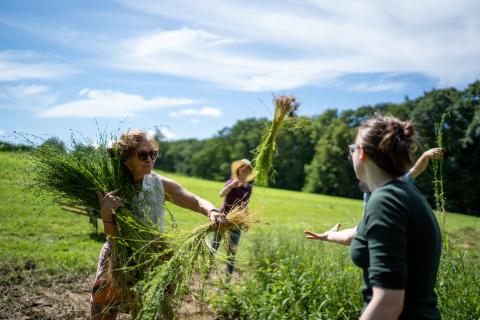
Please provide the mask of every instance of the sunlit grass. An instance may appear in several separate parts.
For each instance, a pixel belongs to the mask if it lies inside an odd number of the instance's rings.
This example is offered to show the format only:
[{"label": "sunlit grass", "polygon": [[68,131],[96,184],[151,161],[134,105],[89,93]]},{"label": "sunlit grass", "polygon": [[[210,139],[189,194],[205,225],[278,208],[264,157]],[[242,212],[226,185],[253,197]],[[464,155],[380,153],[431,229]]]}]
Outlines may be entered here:
[{"label": "sunlit grass", "polygon": [[[34,261],[36,269],[28,271],[38,277],[47,276],[59,276],[80,272],[94,273],[100,249],[104,240],[100,232],[93,234],[87,218],[64,211],[47,199],[40,199],[21,188],[29,164],[21,154],[0,152],[0,256],[1,282],[19,281],[15,274],[24,269],[26,261]],[[242,234],[238,254],[238,267],[244,280],[254,288],[259,285],[258,277],[254,272],[257,265],[252,264],[252,259],[261,259],[262,253],[282,256],[285,262],[276,276],[289,274],[288,269],[296,270],[328,263],[331,268],[337,268],[330,277],[346,277],[352,284],[348,287],[352,308],[359,302],[358,281],[358,271],[350,261],[347,248],[334,245],[303,240],[303,229],[325,231],[337,223],[342,223],[344,227],[355,226],[362,216],[363,205],[361,200],[351,199],[274,189],[254,187],[250,208],[259,214],[260,222]],[[480,247],[480,218],[449,212],[446,216],[446,223],[452,247],[458,247],[465,253],[463,265],[453,256],[449,256],[450,264],[441,266],[445,279],[451,279],[447,275],[458,273],[461,282],[445,282],[445,291],[438,292],[444,297],[454,292],[457,299],[442,302],[445,307],[458,306],[465,294],[471,293],[476,287],[465,287],[465,283],[478,279],[476,269],[469,263]],[[224,183],[203,180],[160,171],[160,174],[179,182],[189,190],[211,201],[219,207],[224,199],[217,196]],[[189,231],[207,222],[206,217],[168,204],[180,231]],[[303,270],[305,277],[297,280],[306,283],[317,275],[324,275],[326,271],[322,266],[317,273]],[[267,250],[255,252],[255,256],[249,256],[259,238],[265,240],[265,244],[271,244]],[[328,289],[332,278],[315,281],[312,285],[324,285],[324,290]],[[280,232],[285,238],[285,244],[280,246],[274,245],[280,241],[275,238]],[[335,302],[339,303],[345,293],[338,291]],[[333,308],[334,304],[327,303],[317,308]],[[219,310],[228,305],[216,300]],[[311,287],[304,291],[305,295],[315,293]],[[313,260],[305,255],[316,255]],[[347,310],[343,310],[343,314],[349,314]],[[289,241],[295,244],[290,248]],[[224,294],[225,299],[231,296]],[[270,260],[270,265],[276,261]],[[275,290],[281,290],[275,285]]]}]

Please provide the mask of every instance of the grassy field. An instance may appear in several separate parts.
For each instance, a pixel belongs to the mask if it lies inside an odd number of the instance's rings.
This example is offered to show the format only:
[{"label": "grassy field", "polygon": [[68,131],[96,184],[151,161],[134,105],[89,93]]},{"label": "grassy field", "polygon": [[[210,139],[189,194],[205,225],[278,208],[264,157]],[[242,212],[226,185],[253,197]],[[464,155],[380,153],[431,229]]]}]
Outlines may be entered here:
[{"label": "grassy field", "polygon": [[[103,239],[93,234],[87,218],[63,211],[49,200],[32,193],[23,187],[28,183],[28,165],[19,153],[0,153],[0,236],[0,263],[8,265],[22,265],[27,260],[35,261],[38,271],[44,271],[53,274],[60,272],[94,270],[98,253]],[[346,225],[354,225],[362,213],[362,201],[280,190],[256,188],[250,205],[251,211],[257,213],[262,222],[245,234],[241,241],[248,241],[249,235],[269,229],[280,229],[290,233],[294,236],[300,236],[304,228],[324,229],[337,222],[342,222]],[[219,207],[223,200],[217,195],[223,184],[219,182],[209,181],[160,172],[160,174],[176,180],[193,192],[211,201]],[[207,221],[205,217],[172,205],[168,205],[180,230],[189,230]]]},{"label": "grassy field", "polygon": [[[103,242],[101,231],[93,233],[87,218],[63,211],[49,200],[27,191],[24,187],[28,182],[29,166],[22,154],[1,152],[0,157],[0,271],[0,283],[4,285],[22,281],[18,274],[19,270],[33,274],[37,277],[59,277],[74,273],[94,273],[99,251]],[[246,269],[253,256],[248,254],[249,248],[260,240],[280,234],[292,241],[297,241],[301,247],[298,252],[307,252],[315,245],[336,255],[339,250],[342,256],[339,261],[349,270],[354,269],[345,258],[347,249],[336,245],[320,243],[308,243],[305,250],[302,231],[308,229],[323,231],[338,223],[346,227],[355,225],[362,215],[363,205],[361,200],[357,200],[282,190],[255,187],[250,206],[251,211],[259,216],[261,221],[242,236],[239,252],[240,268]],[[480,219],[473,217],[452,213],[447,214],[447,228],[453,245],[463,249],[468,248],[478,252],[479,244]],[[224,183],[203,180],[161,172],[164,176],[174,179],[191,191],[207,199],[220,206],[222,201],[217,194]],[[180,230],[188,231],[196,226],[206,222],[206,217],[169,205],[170,209]]]}]

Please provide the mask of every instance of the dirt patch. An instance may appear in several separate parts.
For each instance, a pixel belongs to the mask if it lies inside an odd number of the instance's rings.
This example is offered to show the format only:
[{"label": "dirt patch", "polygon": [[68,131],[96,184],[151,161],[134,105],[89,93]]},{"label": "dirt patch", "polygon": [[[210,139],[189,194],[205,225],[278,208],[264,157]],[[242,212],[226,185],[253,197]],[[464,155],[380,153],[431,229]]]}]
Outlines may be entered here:
[{"label": "dirt patch", "polygon": [[[0,307],[0,319],[31,320],[56,319],[54,320],[81,319],[88,319],[90,314],[90,291],[94,278],[94,274],[79,274],[67,277],[51,278],[39,280],[35,278],[35,273],[19,273],[14,284],[3,282],[0,285],[0,292],[1,296]],[[204,303],[200,303],[194,294],[186,297],[185,301],[180,314],[180,319],[199,320],[215,319],[213,311]],[[130,319],[129,315],[123,313],[117,319]]]},{"label": "dirt patch", "polygon": [[68,277],[44,279],[37,282],[33,277],[24,276],[21,283],[10,285],[5,283],[0,286],[0,290],[2,294],[2,299],[0,305],[0,319],[16,319],[20,320],[33,319],[87,319],[89,315],[89,298],[90,286],[93,280],[92,276],[82,275],[77,275]]},{"label": "dirt patch", "polygon": [[466,227],[459,229],[454,232],[448,232],[449,240],[453,246],[461,249],[468,250],[477,250],[480,242],[480,232],[476,228],[470,227]]}]

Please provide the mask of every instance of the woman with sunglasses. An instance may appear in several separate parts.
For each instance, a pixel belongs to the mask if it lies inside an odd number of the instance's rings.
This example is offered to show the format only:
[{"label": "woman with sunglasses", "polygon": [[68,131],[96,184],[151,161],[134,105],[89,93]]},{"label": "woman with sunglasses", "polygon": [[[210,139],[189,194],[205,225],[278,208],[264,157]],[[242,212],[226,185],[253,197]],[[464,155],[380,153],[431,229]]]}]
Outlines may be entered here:
[{"label": "woman with sunglasses", "polygon": [[[162,230],[164,223],[164,201],[169,201],[179,206],[202,214],[208,217],[212,223],[225,223],[225,216],[218,212],[212,203],[188,191],[175,181],[162,177],[152,171],[159,149],[158,143],[141,130],[132,130],[121,135],[121,137],[109,151],[112,155],[116,151],[120,156],[123,168],[130,179],[133,187],[140,191],[131,201],[136,203],[139,212],[138,218],[149,223],[156,223]],[[112,276],[109,270],[110,259],[112,247],[110,240],[115,231],[113,211],[123,206],[122,200],[115,195],[115,190],[104,195],[97,191],[101,216],[107,241],[103,246],[100,254],[94,286],[92,291],[91,306],[91,319],[116,319],[119,311],[118,306],[115,306],[115,289],[112,285]]]},{"label": "woman with sunglasses", "polygon": [[441,315],[437,307],[437,299],[434,291],[441,253],[441,234],[434,212],[424,198],[415,187],[398,178],[407,172],[412,163],[411,152],[417,147],[417,138],[412,124],[390,117],[375,116],[358,129],[355,143],[351,148],[351,156],[354,170],[358,179],[367,184],[372,193],[366,207],[364,215],[356,229],[356,235],[351,242],[350,254],[354,263],[362,269],[364,282],[362,293],[364,305],[360,319],[440,319]]}]

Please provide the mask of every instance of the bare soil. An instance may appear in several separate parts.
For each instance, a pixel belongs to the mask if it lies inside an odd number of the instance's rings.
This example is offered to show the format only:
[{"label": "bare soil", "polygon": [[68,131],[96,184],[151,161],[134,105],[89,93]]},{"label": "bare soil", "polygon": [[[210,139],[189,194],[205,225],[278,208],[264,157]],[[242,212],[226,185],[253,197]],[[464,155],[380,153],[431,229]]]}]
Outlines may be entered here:
[{"label": "bare soil", "polygon": [[[6,282],[4,278],[0,284],[0,319],[30,320],[51,319],[59,320],[76,319],[89,319],[90,311],[90,291],[94,278],[94,274],[78,274],[73,276],[43,279],[36,279],[34,273],[23,270],[8,270],[17,273],[13,278],[10,272],[10,279]],[[179,319],[196,319],[200,320],[215,319],[213,312],[204,305],[201,307],[192,294],[186,297]],[[130,319],[129,315],[122,314],[117,319]]]},{"label": "bare soil", "polygon": [[37,281],[32,277],[26,275],[19,283],[13,284],[7,284],[3,283],[0,287],[2,296],[0,304],[0,319],[16,319],[20,320],[41,319],[88,319],[89,315],[89,307],[90,287],[93,280],[92,276],[77,275],[72,277],[53,278],[45,280]]}]

